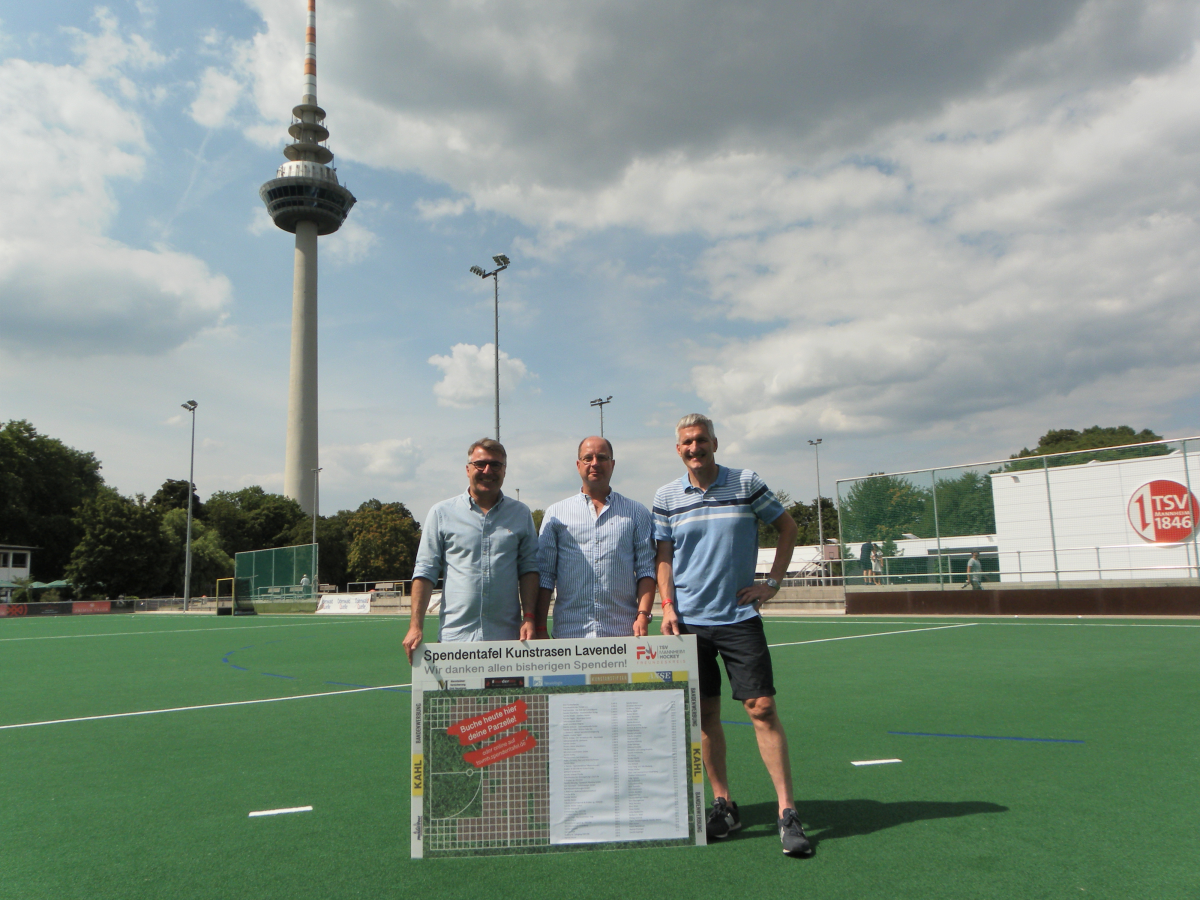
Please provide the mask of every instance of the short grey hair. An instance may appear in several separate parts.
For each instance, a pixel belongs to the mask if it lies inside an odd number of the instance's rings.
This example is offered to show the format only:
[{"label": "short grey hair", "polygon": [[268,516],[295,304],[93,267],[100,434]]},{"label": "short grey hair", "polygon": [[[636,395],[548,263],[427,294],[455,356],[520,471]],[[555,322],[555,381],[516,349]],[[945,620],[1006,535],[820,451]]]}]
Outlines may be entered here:
[{"label": "short grey hair", "polygon": [[507,454],[503,445],[497,441],[489,438],[481,438],[470,445],[467,452],[467,458],[469,462],[473,452],[477,449],[483,449],[488,452],[502,457],[506,463]]},{"label": "short grey hair", "polygon": [[684,416],[680,419],[675,428],[678,442],[680,436],[680,432],[685,428],[697,426],[704,426],[711,440],[716,440],[715,428],[711,419],[699,413],[693,413]]}]

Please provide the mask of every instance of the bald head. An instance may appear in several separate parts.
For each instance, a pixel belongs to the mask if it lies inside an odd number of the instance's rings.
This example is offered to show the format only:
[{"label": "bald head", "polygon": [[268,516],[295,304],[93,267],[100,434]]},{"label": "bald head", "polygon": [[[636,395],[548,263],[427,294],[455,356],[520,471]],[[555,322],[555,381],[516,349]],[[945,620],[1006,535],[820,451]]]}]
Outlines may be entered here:
[{"label": "bald head", "polygon": [[601,442],[607,448],[606,451],[610,457],[614,456],[611,442],[605,438],[596,436],[590,436],[581,441],[577,450],[577,458],[584,456],[584,445],[590,441],[596,441]]},{"label": "bald head", "polygon": [[581,441],[577,453],[577,469],[582,481],[582,490],[597,500],[601,500],[606,497],[610,489],[610,482],[614,467],[613,450],[611,443],[603,437],[591,436]]}]

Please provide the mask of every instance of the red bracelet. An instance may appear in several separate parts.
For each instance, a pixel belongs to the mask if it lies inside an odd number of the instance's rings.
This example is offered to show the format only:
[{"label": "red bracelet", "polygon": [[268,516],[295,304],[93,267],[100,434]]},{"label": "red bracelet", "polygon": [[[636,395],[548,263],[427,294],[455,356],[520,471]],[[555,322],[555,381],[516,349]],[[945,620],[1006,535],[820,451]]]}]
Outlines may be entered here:
[{"label": "red bracelet", "polygon": [[673,605],[675,601],[671,600],[663,600],[661,606],[665,610],[668,605]]},{"label": "red bracelet", "polygon": [[528,621],[534,621],[536,618],[536,614],[524,614],[524,619]]}]

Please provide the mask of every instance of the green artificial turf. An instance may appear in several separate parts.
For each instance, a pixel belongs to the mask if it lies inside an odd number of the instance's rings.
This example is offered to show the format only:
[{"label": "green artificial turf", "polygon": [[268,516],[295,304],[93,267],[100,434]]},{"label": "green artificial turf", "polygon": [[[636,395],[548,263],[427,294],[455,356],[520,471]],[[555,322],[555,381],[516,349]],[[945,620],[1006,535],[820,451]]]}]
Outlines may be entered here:
[{"label": "green artificial turf", "polygon": [[[1200,897],[1195,835],[1200,831],[1200,622],[889,619],[766,620],[775,663],[779,709],[789,735],[798,805],[817,852],[809,861],[783,858],[774,829],[773,794],[741,705],[725,700],[731,785],[746,827],[727,841],[706,848],[591,851],[547,855],[413,861],[408,858],[409,693],[396,689],[0,730],[5,787],[0,802],[0,898],[171,898],[546,898],[680,898],[712,895],[911,898]],[[408,623],[400,618],[370,617],[113,615],[0,621],[0,725],[401,685],[410,681],[400,642]],[[250,819],[249,811],[305,805],[313,812]],[[895,758],[899,763],[855,768],[850,761]],[[974,737],[909,736],[891,731]]]}]

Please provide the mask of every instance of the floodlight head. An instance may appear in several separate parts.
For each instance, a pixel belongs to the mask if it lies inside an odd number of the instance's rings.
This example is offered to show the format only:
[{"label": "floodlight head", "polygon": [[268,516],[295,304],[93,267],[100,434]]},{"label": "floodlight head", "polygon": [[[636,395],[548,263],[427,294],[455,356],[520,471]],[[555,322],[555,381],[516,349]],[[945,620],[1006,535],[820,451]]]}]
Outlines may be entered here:
[{"label": "floodlight head", "polygon": [[470,272],[480,277],[487,277],[487,273],[479,266],[473,266],[470,268]]},{"label": "floodlight head", "polygon": [[195,400],[190,400],[181,405],[181,407],[190,412],[194,412],[198,405]]},{"label": "floodlight head", "polygon": [[808,444],[815,446],[820,444],[823,440],[819,438],[815,440],[808,440]]},{"label": "floodlight head", "polygon": [[505,255],[501,254],[499,255],[493,256],[493,260],[497,265],[507,267],[510,263],[510,259]]}]

